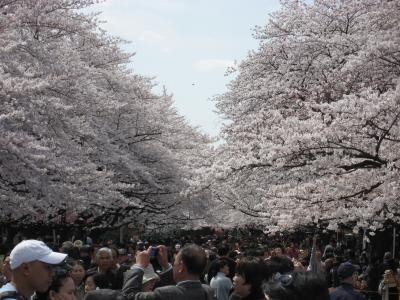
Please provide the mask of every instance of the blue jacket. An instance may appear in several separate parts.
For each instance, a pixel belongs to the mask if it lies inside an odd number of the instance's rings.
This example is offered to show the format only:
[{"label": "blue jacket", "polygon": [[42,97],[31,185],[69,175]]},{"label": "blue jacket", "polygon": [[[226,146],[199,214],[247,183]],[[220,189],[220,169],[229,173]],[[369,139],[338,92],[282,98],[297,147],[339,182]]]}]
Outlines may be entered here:
[{"label": "blue jacket", "polygon": [[334,292],[330,294],[330,299],[333,300],[365,300],[365,297],[361,294],[355,291],[352,285],[347,283],[341,283],[341,284]]}]

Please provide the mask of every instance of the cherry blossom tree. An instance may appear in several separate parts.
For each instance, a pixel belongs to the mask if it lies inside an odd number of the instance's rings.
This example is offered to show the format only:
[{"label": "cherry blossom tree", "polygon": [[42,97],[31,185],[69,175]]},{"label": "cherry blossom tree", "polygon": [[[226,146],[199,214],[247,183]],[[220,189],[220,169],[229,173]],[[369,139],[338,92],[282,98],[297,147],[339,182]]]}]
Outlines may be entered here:
[{"label": "cherry blossom tree", "polygon": [[214,175],[203,177],[200,187],[207,187],[224,210],[232,208],[246,215],[225,216],[231,224],[255,222],[267,226],[270,230],[291,228],[303,224],[327,223],[332,229],[341,223],[356,222],[357,227],[377,228],[387,220],[400,221],[399,197],[400,137],[399,117],[400,113],[400,7],[398,1],[364,0],[319,0],[311,1],[282,0],[282,9],[272,15],[266,26],[256,28],[255,35],[260,41],[258,49],[251,52],[237,68],[237,77],[229,85],[229,90],[215,99],[220,113],[226,120],[222,133],[225,143],[219,147],[213,166],[208,170]]},{"label": "cherry blossom tree", "polygon": [[84,14],[81,10],[97,1],[87,0],[10,0],[0,2],[0,123],[0,196],[2,203],[0,218],[1,222],[31,223],[40,222],[51,224],[63,222],[81,222],[90,226],[107,226],[135,221],[149,223],[187,221],[188,216],[182,213],[192,208],[191,200],[182,193],[188,185],[186,181],[192,174],[193,166],[201,162],[200,156],[201,150],[207,152],[209,139],[190,126],[173,108],[172,98],[168,95],[155,95],[151,90],[153,86],[151,80],[133,73],[127,66],[132,56],[120,50],[121,40],[110,36],[100,28],[95,15]]}]

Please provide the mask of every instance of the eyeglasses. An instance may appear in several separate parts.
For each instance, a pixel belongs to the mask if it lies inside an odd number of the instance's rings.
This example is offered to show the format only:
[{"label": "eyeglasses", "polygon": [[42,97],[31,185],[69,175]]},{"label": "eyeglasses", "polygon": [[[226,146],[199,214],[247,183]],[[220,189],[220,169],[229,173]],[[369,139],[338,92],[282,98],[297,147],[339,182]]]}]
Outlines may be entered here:
[{"label": "eyeglasses", "polygon": [[291,285],[293,283],[294,279],[292,274],[282,274],[278,272],[277,272],[274,277],[274,280],[280,283],[283,287],[287,287]]}]

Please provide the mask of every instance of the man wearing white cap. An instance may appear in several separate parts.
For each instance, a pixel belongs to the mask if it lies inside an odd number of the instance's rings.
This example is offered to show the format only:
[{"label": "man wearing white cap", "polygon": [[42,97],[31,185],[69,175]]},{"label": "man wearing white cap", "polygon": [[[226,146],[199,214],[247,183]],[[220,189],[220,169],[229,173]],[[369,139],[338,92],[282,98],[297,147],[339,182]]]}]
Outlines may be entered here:
[{"label": "man wearing white cap", "polygon": [[[12,277],[11,281],[0,289],[0,297],[6,300],[9,299],[29,299],[35,291],[46,292],[51,285],[53,274],[53,266],[59,264],[64,261],[67,255],[62,253],[54,252],[41,241],[33,240],[25,240],[16,245],[10,254],[10,265],[12,272]],[[7,297],[3,298],[5,294]]]}]

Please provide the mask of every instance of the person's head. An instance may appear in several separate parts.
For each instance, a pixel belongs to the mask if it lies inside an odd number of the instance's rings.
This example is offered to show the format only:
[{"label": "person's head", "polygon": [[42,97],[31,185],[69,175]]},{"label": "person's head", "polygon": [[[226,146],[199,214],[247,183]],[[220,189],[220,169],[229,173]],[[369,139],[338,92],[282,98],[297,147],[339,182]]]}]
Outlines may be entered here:
[{"label": "person's head", "polygon": [[2,265],[1,273],[2,271],[2,273],[9,282],[11,279],[12,273],[10,265],[10,256],[8,255],[6,255],[3,260]]},{"label": "person's head", "polygon": [[279,273],[275,274],[274,279],[267,282],[264,286],[264,294],[268,300],[329,300],[330,298],[327,284],[324,278],[317,274],[312,272],[292,272],[294,273],[281,274]]},{"label": "person's head", "polygon": [[46,292],[51,284],[54,273],[53,266],[59,264],[65,260],[67,255],[62,253],[54,252],[41,241],[33,240],[25,240],[16,245],[10,254],[10,267],[12,271],[12,281],[23,290],[26,291],[24,296],[28,298],[34,291],[41,292]]},{"label": "person's head", "polygon": [[332,245],[328,244],[328,246],[327,244],[324,250],[323,257],[322,255],[323,260],[325,260],[329,258],[334,257],[334,249]]},{"label": "person's head", "polygon": [[192,244],[191,244],[182,248],[178,253],[175,258],[173,266],[173,273],[175,281],[180,282],[178,281],[186,280],[192,278],[199,278],[203,272],[205,268],[207,263],[207,259],[205,251],[202,247]]},{"label": "person's head", "polygon": [[268,276],[268,271],[267,267],[265,263],[261,258],[248,257],[241,260],[236,266],[235,275],[233,279],[233,284],[235,291],[238,295],[244,295],[244,291],[248,290],[250,293],[250,297],[256,298],[262,295],[262,289],[261,287],[263,282]]},{"label": "person's head", "polygon": [[386,260],[388,260],[392,258],[392,256],[391,252],[385,252],[384,255],[383,259]]},{"label": "person's head", "polygon": [[325,269],[328,273],[329,271],[334,265],[334,258],[328,258],[324,261]]},{"label": "person's head", "polygon": [[269,273],[268,275],[270,279],[275,273],[285,273],[290,272],[294,270],[294,265],[292,260],[288,257],[284,255],[277,255],[269,258],[266,262]]},{"label": "person's head", "polygon": [[101,272],[106,272],[112,268],[112,263],[113,259],[112,252],[110,248],[105,247],[99,249],[96,254],[96,262]]},{"label": "person's head", "polygon": [[217,252],[220,257],[227,257],[229,253],[230,249],[228,245],[224,244],[222,245],[218,248],[218,252]]},{"label": "person's head", "polygon": [[93,278],[95,274],[96,273],[89,273],[85,275],[84,282],[85,284],[84,289],[85,293],[96,290],[96,288],[97,288]]},{"label": "person's head", "polygon": [[80,240],[76,240],[73,242],[73,246],[78,248],[79,249],[83,246],[83,242]]},{"label": "person's head", "polygon": [[73,253],[74,245],[71,241],[65,241],[64,243],[63,241],[61,248],[60,247],[60,252],[64,253],[71,257]]},{"label": "person's head", "polygon": [[337,270],[337,274],[339,278],[341,281],[342,282],[348,283],[354,285],[357,279],[357,270],[355,266],[349,262],[345,262],[340,264]]},{"label": "person's head", "polygon": [[76,285],[79,285],[83,280],[85,276],[85,270],[83,262],[84,261],[76,260],[72,262],[71,266],[70,275],[71,277],[74,281]]},{"label": "person's head", "polygon": [[74,295],[75,289],[75,285],[73,280],[70,276],[68,271],[60,268],[55,271],[51,284],[49,288],[46,292],[42,293],[36,293],[37,300],[76,300],[75,293]]},{"label": "person's head", "polygon": [[225,274],[225,275],[229,275],[230,271],[229,264],[228,260],[227,260],[223,258],[222,257],[219,261],[219,272],[221,272]]},{"label": "person's head", "polygon": [[209,281],[214,277],[216,276],[218,272],[221,272],[227,275],[230,273],[229,264],[227,260],[228,259],[221,258],[219,259],[215,259],[215,260],[211,262],[208,274],[209,280]]}]

